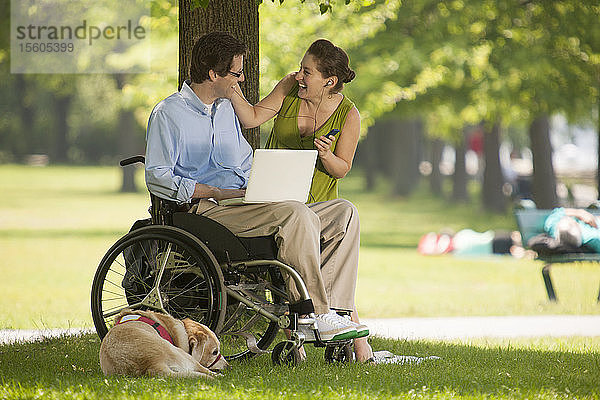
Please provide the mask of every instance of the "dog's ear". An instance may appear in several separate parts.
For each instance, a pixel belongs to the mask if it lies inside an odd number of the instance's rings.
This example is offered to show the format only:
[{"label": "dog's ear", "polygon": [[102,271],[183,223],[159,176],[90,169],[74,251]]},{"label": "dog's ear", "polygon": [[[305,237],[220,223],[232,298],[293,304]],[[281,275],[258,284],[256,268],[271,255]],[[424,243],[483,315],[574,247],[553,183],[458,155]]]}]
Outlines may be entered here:
[{"label": "dog's ear", "polygon": [[196,337],[194,336],[188,336],[189,348],[189,354],[191,355],[198,344],[198,341]]},{"label": "dog's ear", "polygon": [[200,361],[204,357],[205,349],[206,345],[208,341],[208,336],[206,333],[199,331],[192,333],[188,338],[190,347],[190,353],[196,360]]}]

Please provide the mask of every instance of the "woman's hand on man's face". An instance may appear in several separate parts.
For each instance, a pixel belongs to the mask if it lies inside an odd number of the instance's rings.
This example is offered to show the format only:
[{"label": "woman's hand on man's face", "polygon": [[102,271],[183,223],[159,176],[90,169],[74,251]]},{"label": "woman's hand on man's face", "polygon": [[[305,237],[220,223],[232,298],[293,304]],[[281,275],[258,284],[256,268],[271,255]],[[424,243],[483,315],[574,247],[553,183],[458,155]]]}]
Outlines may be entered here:
[{"label": "woman's hand on man's face", "polygon": [[241,90],[241,89],[238,82],[235,82],[235,83],[228,87],[225,94],[225,97],[231,100],[233,97],[234,96],[240,96]]}]

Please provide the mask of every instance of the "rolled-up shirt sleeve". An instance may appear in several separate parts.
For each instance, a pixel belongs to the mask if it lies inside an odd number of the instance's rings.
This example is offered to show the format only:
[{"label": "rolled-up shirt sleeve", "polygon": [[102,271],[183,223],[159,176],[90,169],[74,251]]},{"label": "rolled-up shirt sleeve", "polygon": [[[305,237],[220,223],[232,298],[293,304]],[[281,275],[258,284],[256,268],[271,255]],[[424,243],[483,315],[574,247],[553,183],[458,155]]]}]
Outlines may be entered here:
[{"label": "rolled-up shirt sleeve", "polygon": [[146,183],[149,191],[160,197],[182,203],[190,202],[195,189],[196,182],[192,179],[175,174],[175,168],[182,146],[180,133],[177,125],[170,119],[168,115],[160,110],[154,109],[148,122],[145,173]]}]

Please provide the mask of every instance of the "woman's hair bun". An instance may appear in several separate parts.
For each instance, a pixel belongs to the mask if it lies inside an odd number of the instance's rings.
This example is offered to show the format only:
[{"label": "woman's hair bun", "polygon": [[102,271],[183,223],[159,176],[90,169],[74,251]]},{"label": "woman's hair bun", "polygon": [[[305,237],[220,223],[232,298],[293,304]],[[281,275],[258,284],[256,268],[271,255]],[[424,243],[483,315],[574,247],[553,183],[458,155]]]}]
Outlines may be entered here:
[{"label": "woman's hair bun", "polygon": [[352,81],[355,77],[356,76],[355,72],[351,69],[349,69],[346,77],[343,81],[344,83],[348,83]]}]

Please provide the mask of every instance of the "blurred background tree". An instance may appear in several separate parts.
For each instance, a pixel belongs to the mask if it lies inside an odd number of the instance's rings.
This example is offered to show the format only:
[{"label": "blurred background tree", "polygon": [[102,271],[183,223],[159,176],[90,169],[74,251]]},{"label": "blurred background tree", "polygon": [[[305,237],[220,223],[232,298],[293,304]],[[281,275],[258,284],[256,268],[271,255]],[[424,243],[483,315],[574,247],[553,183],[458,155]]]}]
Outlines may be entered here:
[{"label": "blurred background tree", "polygon": [[[51,163],[107,164],[129,154],[143,152],[145,123],[154,104],[175,91],[187,74],[191,45],[200,34],[214,30],[229,30],[248,43],[250,50],[245,66],[247,85],[243,88],[251,102],[267,94],[284,75],[297,69],[306,48],[317,38],[326,37],[348,52],[357,77],[343,90],[361,112],[363,135],[355,163],[365,171],[366,189],[372,188],[380,175],[391,181],[393,195],[409,196],[419,185],[423,175],[428,177],[431,194],[461,201],[471,201],[470,182],[479,183],[482,207],[503,213],[511,195],[507,180],[517,188],[507,169],[511,164],[502,156],[501,143],[511,140],[513,156],[519,158],[523,146],[531,149],[531,193],[522,193],[533,198],[541,208],[559,204],[550,138],[551,116],[562,115],[572,124],[596,124],[599,135],[600,81],[600,5],[572,0],[548,2],[493,0],[430,0],[274,1],[257,1],[154,0],[148,24],[152,27],[152,73],[120,75],[30,75],[10,74],[9,23],[0,27],[0,162],[26,162],[31,154],[47,154]],[[117,63],[132,63],[138,50],[133,48],[113,61]],[[10,15],[8,0],[0,3],[0,18],[8,22]],[[123,190],[134,190],[132,173],[124,175]],[[246,133],[253,146],[259,146],[259,130]],[[263,139],[271,127],[267,123],[262,129]],[[473,172],[473,161],[480,171]]]}]

